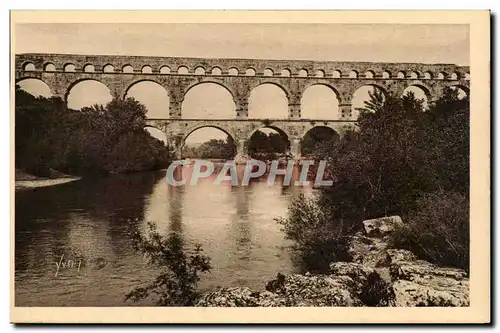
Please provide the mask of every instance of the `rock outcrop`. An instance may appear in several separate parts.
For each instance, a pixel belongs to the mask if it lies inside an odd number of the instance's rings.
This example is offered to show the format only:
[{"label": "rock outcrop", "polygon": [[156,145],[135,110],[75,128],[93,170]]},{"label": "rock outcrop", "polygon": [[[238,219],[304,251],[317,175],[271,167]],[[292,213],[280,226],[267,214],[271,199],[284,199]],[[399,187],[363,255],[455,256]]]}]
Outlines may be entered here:
[{"label": "rock outcrop", "polygon": [[295,274],[287,276],[279,273],[276,279],[269,282],[266,287],[266,291],[255,291],[241,287],[221,289],[203,296],[196,306],[244,307],[255,306],[265,307],[288,306],[379,306],[405,307],[422,306],[469,306],[469,282],[466,272],[460,269],[440,267],[419,259],[411,251],[389,248],[389,236],[396,226],[403,223],[399,216],[379,218],[363,221],[363,231],[351,237],[349,252],[353,258],[353,262],[336,262],[331,264],[328,275]]}]

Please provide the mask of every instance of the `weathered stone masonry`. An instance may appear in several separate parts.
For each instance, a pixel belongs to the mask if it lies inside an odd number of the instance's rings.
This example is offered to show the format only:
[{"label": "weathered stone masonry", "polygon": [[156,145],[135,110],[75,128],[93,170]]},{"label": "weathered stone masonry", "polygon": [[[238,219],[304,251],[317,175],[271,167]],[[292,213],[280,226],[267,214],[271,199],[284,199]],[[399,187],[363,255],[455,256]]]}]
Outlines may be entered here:
[{"label": "weathered stone masonry", "polygon": [[[41,54],[18,54],[15,59],[15,74],[16,82],[29,78],[40,79],[50,87],[52,95],[66,99],[73,85],[86,80],[100,81],[107,86],[114,97],[123,98],[131,86],[142,81],[156,82],[165,88],[169,95],[170,101],[168,119],[149,119],[149,125],[161,129],[179,153],[186,137],[196,129],[209,126],[218,128],[231,135],[237,144],[239,157],[245,156],[244,143],[258,128],[264,127],[263,120],[248,119],[248,101],[251,91],[260,84],[269,83],[279,86],[288,97],[289,117],[284,120],[274,120],[271,114],[266,126],[274,128],[287,135],[292,147],[292,154],[297,157],[300,153],[300,141],[307,131],[316,126],[327,126],[340,133],[345,126],[354,122],[351,110],[351,100],[354,93],[360,87],[369,85],[378,87],[384,91],[401,95],[408,86],[417,86],[425,92],[430,102],[436,99],[447,86],[457,86],[469,92],[469,67],[450,64],[390,63],[347,62],[291,60],[221,59],[98,55]],[[231,93],[236,106],[235,119],[212,120],[182,119],[181,106],[187,91],[199,83],[211,82],[221,85]],[[317,84],[326,85],[336,92],[339,102],[338,120],[302,120],[300,107],[302,95],[307,88]]]}]

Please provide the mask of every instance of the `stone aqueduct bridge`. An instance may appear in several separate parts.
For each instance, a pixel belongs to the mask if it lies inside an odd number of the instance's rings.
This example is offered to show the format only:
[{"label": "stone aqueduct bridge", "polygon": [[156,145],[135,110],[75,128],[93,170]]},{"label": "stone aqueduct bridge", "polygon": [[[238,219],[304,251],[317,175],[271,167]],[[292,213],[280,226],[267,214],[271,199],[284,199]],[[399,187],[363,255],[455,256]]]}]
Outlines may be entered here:
[{"label": "stone aqueduct bridge", "polygon": [[[16,82],[29,78],[40,79],[48,85],[53,96],[58,96],[66,100],[72,87],[81,81],[92,80],[101,82],[107,86],[114,97],[123,98],[131,86],[142,81],[153,81],[164,87],[169,95],[168,119],[148,119],[148,125],[162,130],[179,154],[184,141],[191,132],[202,127],[216,127],[230,135],[237,144],[238,157],[245,157],[244,142],[258,129],[264,127],[274,128],[287,136],[291,143],[292,153],[297,158],[300,154],[300,141],[309,130],[316,126],[327,126],[340,133],[345,126],[354,123],[351,102],[354,92],[362,86],[375,86],[386,92],[401,94],[410,86],[417,86],[425,92],[430,103],[436,99],[447,86],[457,86],[469,92],[469,67],[446,64],[344,62],[322,61],[235,59],[216,59],[161,57],[53,54],[18,54],[15,59],[15,74]],[[188,89],[205,82],[217,83],[231,92],[236,107],[234,119],[207,120],[182,118],[181,106]],[[251,90],[265,82],[279,86],[285,93],[288,99],[289,113],[288,119],[276,120],[271,113],[267,119],[248,119],[248,102]],[[328,120],[310,120],[301,118],[301,98],[307,88],[317,84],[329,86],[336,94],[339,101],[339,114]]]}]

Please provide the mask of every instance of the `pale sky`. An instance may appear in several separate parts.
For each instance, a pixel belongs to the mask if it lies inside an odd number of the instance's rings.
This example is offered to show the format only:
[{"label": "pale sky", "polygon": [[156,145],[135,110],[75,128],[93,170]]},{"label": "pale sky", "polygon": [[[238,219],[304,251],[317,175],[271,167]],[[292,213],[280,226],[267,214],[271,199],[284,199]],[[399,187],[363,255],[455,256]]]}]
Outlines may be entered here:
[{"label": "pale sky", "polygon": [[[469,64],[469,25],[403,25],[399,24],[369,25],[339,24],[19,24],[15,26],[14,48],[16,53],[58,53],[195,57],[247,58],[268,59],[298,59],[336,61],[410,62]],[[234,103],[227,91],[216,85],[204,84],[196,87],[189,92],[182,107],[183,117],[231,118],[235,116]],[[262,117],[269,118],[269,114],[286,117],[287,100],[283,93],[274,85],[265,85],[255,89],[249,102],[249,117]],[[332,117],[332,110],[337,110],[338,102],[334,94],[325,87],[314,86],[304,96],[302,103],[302,116],[309,118],[319,118]],[[131,88],[128,93],[147,106],[149,117],[166,117],[168,113],[168,96],[163,88],[148,81]],[[71,92],[68,101],[70,107],[77,108],[90,104],[107,102],[110,98],[108,89],[96,82],[86,81],[75,86]],[[23,82],[23,88],[42,95],[48,94],[38,82]],[[212,131],[207,129],[192,134],[190,138],[193,142],[204,141]],[[367,95],[366,90],[360,100],[352,103],[362,105]]]}]

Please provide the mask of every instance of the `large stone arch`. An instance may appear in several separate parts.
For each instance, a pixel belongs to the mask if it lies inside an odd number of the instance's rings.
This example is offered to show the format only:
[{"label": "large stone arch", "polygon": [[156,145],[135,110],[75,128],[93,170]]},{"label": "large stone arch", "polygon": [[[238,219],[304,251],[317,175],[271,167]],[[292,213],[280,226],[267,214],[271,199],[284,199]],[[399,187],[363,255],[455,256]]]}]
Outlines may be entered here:
[{"label": "large stone arch", "polygon": [[[145,130],[149,129],[153,129],[157,130],[162,133],[163,133],[164,139],[164,141],[163,139],[165,145],[170,144],[171,144],[170,139],[167,134],[163,129],[158,126],[156,126],[151,124],[147,124],[142,128]],[[150,135],[154,137],[153,134],[150,133]]]},{"label": "large stone arch", "polygon": [[316,86],[328,88],[334,96],[336,100],[337,107],[336,114],[331,113],[334,117],[328,119],[340,119],[341,115],[342,95],[338,89],[338,88],[333,85],[329,82],[325,80],[320,80],[316,81],[312,81],[308,82],[301,88],[300,92],[297,97],[300,105],[300,118],[308,118],[304,115],[306,111],[304,103],[304,96],[309,88],[317,87]]},{"label": "large stone arch", "polygon": [[335,94],[340,105],[341,104],[343,103],[342,95],[339,90],[338,88],[333,85],[327,80],[318,80],[316,81],[312,80],[307,82],[306,83],[302,88],[300,91],[300,96],[298,96],[298,100],[301,100],[306,90],[311,87],[318,85],[323,86],[325,86],[331,89]]},{"label": "large stone arch", "polygon": [[[247,117],[250,118],[255,119],[254,113],[251,113],[252,107],[252,102],[256,102],[259,103],[260,99],[255,100],[251,98],[256,96],[254,94],[258,89],[258,88],[264,85],[269,85],[276,88],[284,94],[284,101],[278,100],[279,99],[274,100],[275,105],[279,103],[283,102],[283,107],[286,108],[286,115],[282,118],[285,119],[292,118],[294,112],[293,107],[296,101],[291,91],[283,84],[275,80],[267,80],[273,78],[262,77],[262,80],[259,79],[250,83],[245,97],[248,102],[247,107],[248,108]],[[277,119],[273,115],[269,115],[269,117],[265,116],[260,118],[266,118]],[[263,89],[260,93],[267,93]],[[298,106],[300,109],[300,100]]]},{"label": "large stone arch", "polygon": [[[324,135],[325,132],[321,133],[320,131],[325,129],[330,132],[332,138],[337,139],[337,140],[341,138],[341,133],[338,132],[336,128],[332,126],[328,123],[323,123],[319,122],[321,123],[316,123],[312,124],[304,129],[301,134],[300,139],[300,147],[297,148],[300,150],[300,155],[306,155],[305,148],[312,148],[311,142],[305,142],[308,140],[312,140],[316,143],[323,141],[321,137],[328,137],[328,135]],[[309,144],[309,147],[305,147]]]},{"label": "large stone arch", "polygon": [[286,97],[288,101],[288,103],[290,103],[291,97],[291,93],[287,87],[279,82],[277,82],[273,80],[269,80],[265,79],[268,77],[262,77],[263,80],[258,80],[249,86],[248,91],[248,96],[249,98],[251,94],[254,89],[262,85],[266,84],[270,84],[275,86],[279,88],[284,92]]},{"label": "large stone arch", "polygon": [[385,95],[386,97],[390,92],[390,88],[386,87],[382,84],[373,80],[374,81],[369,80],[371,81],[365,82],[361,81],[353,87],[351,94],[351,99],[352,101],[352,96],[355,92],[361,88],[366,86],[370,86],[381,90]]},{"label": "large stone arch", "polygon": [[214,128],[219,130],[225,133],[229,136],[236,142],[239,138],[236,132],[231,129],[221,125],[222,124],[216,124],[212,122],[208,122],[200,121],[186,128],[180,136],[182,138],[178,144],[178,149],[182,149],[184,147],[186,139],[195,131],[204,128]]},{"label": "large stone arch", "polygon": [[87,81],[94,81],[100,83],[106,87],[107,87],[111,95],[113,95],[112,89],[104,82],[103,81],[93,77],[83,77],[85,78],[80,78],[70,83],[65,90],[64,97],[64,102],[67,103],[68,101],[68,97],[72,89],[78,84]]},{"label": "large stone arch", "polygon": [[470,87],[466,85],[460,84],[452,84],[447,87],[455,88],[458,88],[463,90],[467,95],[468,96],[470,97]]},{"label": "large stone arch", "polygon": [[172,95],[170,89],[167,87],[161,82],[152,78],[139,78],[141,79],[137,79],[130,83],[127,83],[121,94],[121,98],[124,99],[131,88],[136,85],[143,82],[150,82],[155,83],[164,88],[167,93],[170,99],[172,99]]},{"label": "large stone arch", "polygon": [[208,77],[200,76],[201,77],[196,80],[194,80],[185,86],[182,96],[182,101],[190,90],[195,87],[206,83],[212,83],[217,85],[220,86],[228,91],[231,95],[236,105],[236,100],[237,94],[234,88],[224,80],[218,80],[215,78],[207,76]]},{"label": "large stone arch", "polygon": [[277,131],[280,135],[284,135],[284,136],[290,143],[294,136],[293,134],[288,128],[284,126],[280,126],[276,124],[261,124],[263,125],[255,126],[249,131],[248,132],[246,139],[248,140],[258,131],[265,128],[271,129]]},{"label": "large stone arch", "polygon": [[17,85],[24,81],[29,80],[35,80],[40,82],[47,86],[49,90],[51,96],[55,96],[54,95],[53,89],[50,84],[41,78],[40,77],[30,76],[24,76],[15,80],[15,84]]},{"label": "large stone arch", "polygon": [[[270,129],[276,131],[280,136],[287,144],[287,148],[285,149],[285,153],[291,153],[293,149],[294,143],[294,134],[292,130],[286,126],[281,126],[278,124],[274,124],[264,124],[254,125],[248,132],[245,141],[249,146],[254,135],[254,134],[261,130],[266,129]],[[245,155],[250,154],[250,153],[247,149],[246,144],[244,150]]]},{"label": "large stone arch", "polygon": [[406,82],[406,84],[402,86],[402,89],[401,94],[408,88],[414,86],[420,88],[425,94],[429,102],[433,100],[435,97],[434,89],[427,84],[419,80],[417,81],[412,81]]},{"label": "large stone arch", "polygon": [[300,130],[298,134],[298,138],[303,139],[307,133],[316,128],[323,127],[328,128],[332,130],[340,136],[341,134],[338,129],[339,128],[335,126],[330,122],[325,122],[317,121],[319,122],[311,121],[313,122],[309,122],[307,126],[305,126]]}]

